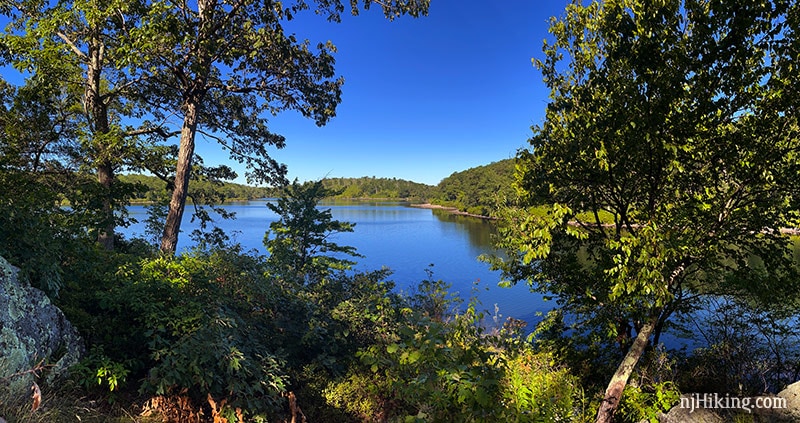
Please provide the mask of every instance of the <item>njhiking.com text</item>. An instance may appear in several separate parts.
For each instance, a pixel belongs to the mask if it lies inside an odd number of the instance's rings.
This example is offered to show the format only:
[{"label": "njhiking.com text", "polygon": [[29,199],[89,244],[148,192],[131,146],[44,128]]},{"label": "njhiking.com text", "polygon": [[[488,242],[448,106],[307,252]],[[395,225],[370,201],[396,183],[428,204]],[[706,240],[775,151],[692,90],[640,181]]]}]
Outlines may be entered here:
[{"label": "njhiking.com text", "polygon": [[717,393],[695,393],[688,396],[684,396],[680,398],[680,408],[689,409],[691,413],[698,409],[739,409],[751,413],[755,409],[787,409],[787,402],[786,398],[775,396],[743,397],[733,397],[728,394],[720,395]]}]

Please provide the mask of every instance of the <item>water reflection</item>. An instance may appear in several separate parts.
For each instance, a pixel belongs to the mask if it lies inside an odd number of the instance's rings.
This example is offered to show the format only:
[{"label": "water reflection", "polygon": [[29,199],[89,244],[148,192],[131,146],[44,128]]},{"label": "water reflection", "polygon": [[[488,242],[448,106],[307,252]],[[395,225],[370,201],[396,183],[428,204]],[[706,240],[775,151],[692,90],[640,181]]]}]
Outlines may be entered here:
[{"label": "water reflection", "polygon": [[489,220],[460,215],[453,214],[441,209],[432,209],[432,214],[440,221],[444,223],[450,223],[458,226],[458,230],[462,231],[468,235],[470,244],[481,250],[491,250],[493,247],[493,237],[497,232],[495,224]]}]

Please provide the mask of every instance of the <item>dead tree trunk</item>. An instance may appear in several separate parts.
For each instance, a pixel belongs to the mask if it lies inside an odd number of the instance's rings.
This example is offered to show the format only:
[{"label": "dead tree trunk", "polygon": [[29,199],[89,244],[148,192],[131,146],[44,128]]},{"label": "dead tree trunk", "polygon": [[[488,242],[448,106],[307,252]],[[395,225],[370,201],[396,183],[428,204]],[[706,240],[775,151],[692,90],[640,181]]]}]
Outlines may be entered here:
[{"label": "dead tree trunk", "polygon": [[656,313],[656,317],[652,318],[642,326],[627,353],[619,365],[616,371],[608,385],[603,399],[597,414],[596,423],[611,423],[618,407],[625,387],[636,365],[643,354],[648,343],[648,339],[653,332],[658,318]]}]

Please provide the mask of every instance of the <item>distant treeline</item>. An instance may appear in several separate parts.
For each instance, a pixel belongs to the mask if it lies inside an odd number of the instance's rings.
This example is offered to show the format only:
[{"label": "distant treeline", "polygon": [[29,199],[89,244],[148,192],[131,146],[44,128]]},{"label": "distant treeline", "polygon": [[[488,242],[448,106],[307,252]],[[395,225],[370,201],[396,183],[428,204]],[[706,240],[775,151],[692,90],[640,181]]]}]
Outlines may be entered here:
[{"label": "distant treeline", "polygon": [[401,199],[413,201],[426,201],[434,195],[437,188],[433,186],[401,179],[393,178],[362,177],[360,178],[327,178],[323,181],[323,185],[327,188],[340,193],[334,197],[341,198]]},{"label": "distant treeline", "polygon": [[[323,186],[338,193],[334,198],[367,199],[399,199],[416,202],[428,202],[445,206],[454,207],[466,212],[479,215],[490,215],[498,199],[510,198],[514,192],[512,187],[514,168],[514,159],[504,160],[454,173],[444,179],[436,186],[395,178],[362,177],[358,178],[327,178],[323,180]],[[208,181],[199,180],[192,182],[192,192],[205,198],[215,198],[227,200],[244,200],[280,196],[280,190],[275,188],[257,187],[232,183],[219,184]],[[140,192],[132,198],[132,202],[157,202],[166,198],[168,187],[164,181],[154,176],[136,175],[120,175],[119,180],[125,183],[136,183],[147,188],[146,191]]]},{"label": "distant treeline", "polygon": [[[205,180],[192,181],[189,195],[201,196],[205,198],[214,198],[228,201],[233,200],[247,200],[274,196],[276,190],[263,187],[256,187],[228,182],[218,183]],[[118,175],[118,180],[124,183],[141,185],[147,189],[137,193],[131,198],[131,202],[158,202],[167,199],[170,191],[166,182],[157,177],[137,174],[129,174],[127,175]]]},{"label": "distant treeline", "polygon": [[510,198],[514,195],[513,185],[515,164],[515,159],[506,159],[500,161],[454,173],[444,179],[436,186],[428,185],[395,178],[377,178],[373,177],[351,178],[330,178],[323,181],[325,187],[342,192],[335,197],[342,198],[372,198],[403,199],[420,202],[427,202],[455,208],[473,214],[489,216],[498,202]]}]

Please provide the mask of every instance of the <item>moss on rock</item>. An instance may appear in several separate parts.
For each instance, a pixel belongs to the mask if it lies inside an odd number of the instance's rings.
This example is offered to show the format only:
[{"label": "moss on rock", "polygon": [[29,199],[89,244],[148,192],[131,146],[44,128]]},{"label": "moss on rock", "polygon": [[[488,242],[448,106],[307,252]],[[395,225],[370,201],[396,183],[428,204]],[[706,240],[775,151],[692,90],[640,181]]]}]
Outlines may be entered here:
[{"label": "moss on rock", "polygon": [[33,368],[41,359],[54,366],[48,373],[47,383],[51,383],[58,378],[65,376],[69,367],[77,363],[84,352],[83,342],[76,330],[57,307],[53,305],[44,293],[17,278],[18,270],[0,256],[0,379],[6,383],[5,388],[11,391],[11,395],[26,395],[34,378],[31,374],[17,374]]}]

